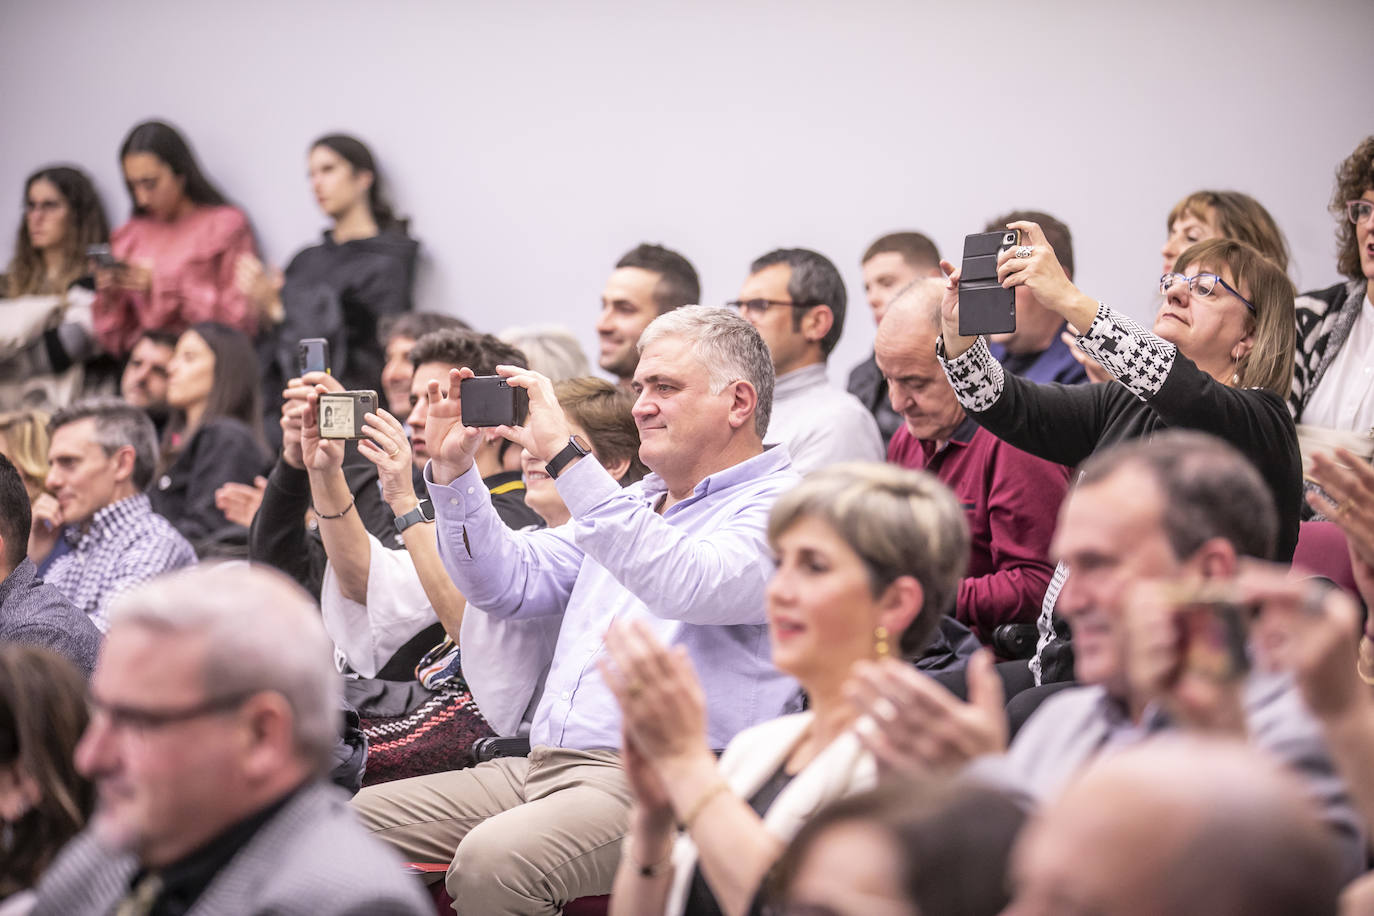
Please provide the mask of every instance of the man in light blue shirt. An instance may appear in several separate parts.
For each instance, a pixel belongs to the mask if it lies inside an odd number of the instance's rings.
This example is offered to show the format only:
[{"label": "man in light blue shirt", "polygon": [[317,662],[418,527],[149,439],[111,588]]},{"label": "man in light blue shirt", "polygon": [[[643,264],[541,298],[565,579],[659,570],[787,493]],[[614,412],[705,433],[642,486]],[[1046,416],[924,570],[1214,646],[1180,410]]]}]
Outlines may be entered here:
[{"label": "man in light blue shirt", "polygon": [[641,336],[634,414],[641,436],[640,456],[654,474],[623,490],[570,429],[547,379],[533,372],[502,366],[510,386],[527,389],[531,408],[526,426],[502,430],[545,463],[574,519],[558,529],[512,533],[496,516],[471,460],[480,432],[462,425],[458,383],[469,371],[451,373],[447,393],[431,382],[426,439],[432,458],[427,471],[444,565],[469,601],[498,617],[563,616],[557,649],[532,725],[530,757],[498,759],[471,769],[388,783],[362,791],[355,803],[364,822],[412,861],[451,861],[445,884],[463,913],[556,913],[568,900],[610,891],[631,796],[619,764],[619,707],[596,666],[607,626],[620,617],[644,620],[666,644],[684,647],[699,674],[705,694],[710,738],[722,748],[736,732],[795,708],[797,685],[771,668],[763,593],[771,573],[764,530],[774,499],[798,481],[784,445],[764,450],[775,376],[768,348],[746,320],[726,310],[688,306],[658,317]]}]

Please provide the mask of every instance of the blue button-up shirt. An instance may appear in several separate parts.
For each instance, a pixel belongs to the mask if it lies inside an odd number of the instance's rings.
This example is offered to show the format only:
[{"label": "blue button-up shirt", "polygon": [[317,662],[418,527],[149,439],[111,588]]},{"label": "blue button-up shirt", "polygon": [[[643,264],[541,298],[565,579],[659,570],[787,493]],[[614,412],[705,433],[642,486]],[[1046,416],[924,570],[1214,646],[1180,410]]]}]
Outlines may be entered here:
[{"label": "blue button-up shirt", "polygon": [[644,620],[663,643],[686,648],[705,691],[710,744],[722,749],[738,731],[796,709],[799,694],[796,682],[772,668],[763,594],[773,568],[767,557],[766,521],[775,499],[800,481],[782,445],[700,480],[691,495],[659,515],[654,509],[668,488],[656,474],[623,489],[593,457],[584,458],[561,473],[556,484],[573,520],[558,528],[516,533],[500,522],[475,467],[446,487],[433,482],[429,468],[424,472],[437,517],[440,550],[444,565],[468,600],[495,617],[564,616],[555,654],[531,727],[531,744],[583,749],[620,747],[619,705],[596,667],[610,623],[619,618]]}]

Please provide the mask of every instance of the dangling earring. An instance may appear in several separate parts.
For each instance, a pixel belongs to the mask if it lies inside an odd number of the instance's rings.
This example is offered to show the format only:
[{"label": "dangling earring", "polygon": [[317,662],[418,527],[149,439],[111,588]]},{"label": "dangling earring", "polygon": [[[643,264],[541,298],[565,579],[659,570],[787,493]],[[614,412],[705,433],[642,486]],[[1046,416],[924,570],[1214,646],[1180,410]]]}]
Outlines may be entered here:
[{"label": "dangling earring", "polygon": [[887,629],[882,626],[877,626],[874,631],[875,643],[875,651],[878,659],[883,659],[889,656],[890,650],[888,639],[889,635]]}]

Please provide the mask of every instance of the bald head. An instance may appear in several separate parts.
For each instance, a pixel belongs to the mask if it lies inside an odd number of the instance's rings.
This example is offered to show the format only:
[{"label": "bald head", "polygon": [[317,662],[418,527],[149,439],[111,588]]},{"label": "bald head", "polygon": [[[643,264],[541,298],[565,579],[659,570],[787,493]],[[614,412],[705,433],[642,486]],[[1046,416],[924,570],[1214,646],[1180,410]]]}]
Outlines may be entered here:
[{"label": "bald head", "polygon": [[1290,775],[1242,743],[1167,736],[1111,756],[1089,770],[1035,821],[1019,842],[1015,856],[1016,899],[1009,913],[1021,915],[1090,912],[1110,916],[1131,916],[1160,913],[1230,916],[1318,916],[1335,913],[1340,885],[1340,864],[1335,843]]},{"label": "bald head", "polygon": [[933,354],[934,340],[940,330],[940,304],[946,288],[945,280],[937,278],[924,277],[913,281],[901,290],[888,304],[875,338],[875,350],[882,349],[894,355],[905,355],[917,348],[929,347]]}]

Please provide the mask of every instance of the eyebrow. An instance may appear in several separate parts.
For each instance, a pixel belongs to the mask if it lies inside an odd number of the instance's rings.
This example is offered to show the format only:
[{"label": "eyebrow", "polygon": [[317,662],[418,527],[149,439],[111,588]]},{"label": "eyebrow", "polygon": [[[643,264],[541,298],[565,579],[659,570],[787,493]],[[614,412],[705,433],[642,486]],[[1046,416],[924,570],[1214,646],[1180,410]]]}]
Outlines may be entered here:
[{"label": "eyebrow", "polygon": [[665,382],[680,386],[683,384],[680,379],[670,376],[662,374],[652,374],[640,379],[632,379],[634,383],[642,385],[651,384],[659,382]]}]

